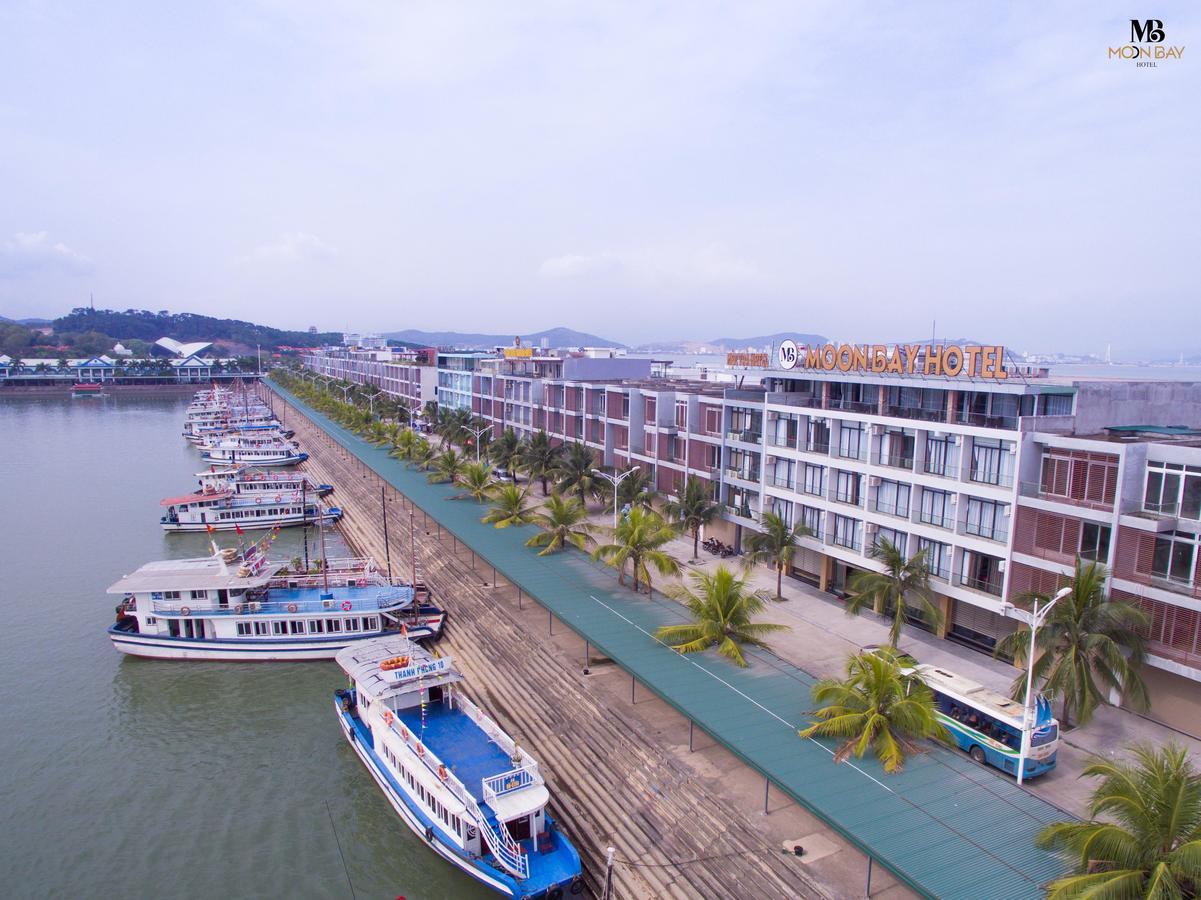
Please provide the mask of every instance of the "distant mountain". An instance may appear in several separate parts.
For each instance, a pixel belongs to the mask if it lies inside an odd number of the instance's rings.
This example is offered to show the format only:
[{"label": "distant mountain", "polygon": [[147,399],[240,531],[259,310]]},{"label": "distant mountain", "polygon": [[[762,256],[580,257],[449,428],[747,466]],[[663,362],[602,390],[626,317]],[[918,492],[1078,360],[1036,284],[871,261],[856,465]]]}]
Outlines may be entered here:
[{"label": "distant mountain", "polygon": [[32,318],[14,319],[0,315],[0,322],[5,323],[16,324],[28,327],[42,327],[50,324],[51,320],[40,318]]},{"label": "distant mountain", "polygon": [[171,313],[165,310],[157,312],[130,309],[122,312],[80,307],[52,322],[55,334],[95,332],[120,340],[136,339],[152,342],[161,337],[170,337],[184,343],[198,341],[221,342],[254,348],[257,343],[265,349],[282,345],[309,347],[342,342],[341,333],[315,333],[285,330],[239,320],[217,318],[193,313]]},{"label": "distant mountain", "polygon": [[785,332],[738,339],[728,338],[719,338],[711,340],[708,344],[726,350],[754,347],[776,346],[785,340],[791,339],[799,345],[822,344],[829,342],[827,337],[817,334]]},{"label": "distant mountain", "polygon": [[[510,346],[513,342],[514,334],[461,333],[452,331],[434,332],[413,329],[384,333],[384,337],[424,346],[474,348],[492,348],[498,346]],[[549,348],[601,347],[625,349],[626,345],[594,335],[562,327],[557,327],[539,332],[520,335],[523,345],[538,347],[544,337]]]}]

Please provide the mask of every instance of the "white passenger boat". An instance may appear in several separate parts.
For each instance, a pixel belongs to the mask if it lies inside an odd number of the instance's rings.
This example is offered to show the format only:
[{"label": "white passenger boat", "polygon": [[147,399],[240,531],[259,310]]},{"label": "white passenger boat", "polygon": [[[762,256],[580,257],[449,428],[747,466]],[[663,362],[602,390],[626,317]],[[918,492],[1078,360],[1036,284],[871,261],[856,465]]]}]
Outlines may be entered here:
[{"label": "white passenger boat", "polygon": [[284,438],[290,438],[294,432],[283,428],[280,422],[268,414],[262,417],[241,417],[229,419],[218,419],[211,422],[186,424],[183,433],[184,438],[194,444],[203,444],[210,443],[225,436],[240,433],[266,432],[275,433]]},{"label": "white passenger boat", "polygon": [[339,521],[343,512],[337,507],[323,507],[315,496],[303,491],[282,491],[272,494],[268,493],[242,494],[228,490],[197,493],[163,499],[159,504],[167,510],[160,518],[161,527],[168,532],[192,532],[226,530],[245,530],[313,524],[328,525]]},{"label": "white passenger boat", "polygon": [[294,471],[257,470],[245,467],[223,467],[197,473],[201,493],[232,491],[238,495],[254,496],[287,492],[304,492],[312,496],[326,496],[334,490],[332,485],[320,483],[305,473]]},{"label": "white passenger boat", "polygon": [[309,454],[300,451],[297,443],[292,441],[277,440],[265,445],[248,445],[237,439],[226,439],[210,447],[201,450],[201,457],[215,464],[250,466],[288,466],[297,464],[307,459]]},{"label": "white passenger boat", "polygon": [[117,621],[108,631],[115,647],[126,654],[163,659],[212,660],[285,660],[330,659],[345,646],[390,633],[404,633],[414,639],[439,638],[446,614],[428,602],[428,593],[423,586],[391,585],[370,559],[334,560],[321,572],[293,572],[286,563],[270,562],[259,549],[267,539],[243,552],[230,548],[203,558],[159,561],[148,564],[117,581],[107,592],[124,597],[117,609]]},{"label": "white passenger boat", "polygon": [[566,890],[574,894],[583,891],[579,854],[546,811],[549,794],[537,762],[455,687],[462,681],[449,656],[439,658],[408,640],[394,636],[356,643],[340,651],[335,659],[349,677],[350,687],[335,692],[335,708],[344,735],[407,827],[445,860],[502,895],[516,898],[561,897]]}]

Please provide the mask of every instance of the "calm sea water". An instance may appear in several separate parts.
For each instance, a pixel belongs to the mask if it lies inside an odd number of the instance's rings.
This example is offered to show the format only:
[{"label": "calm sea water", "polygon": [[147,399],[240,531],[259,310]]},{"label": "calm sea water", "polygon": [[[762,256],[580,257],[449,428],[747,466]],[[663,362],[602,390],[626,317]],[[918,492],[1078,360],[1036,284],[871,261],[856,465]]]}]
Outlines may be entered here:
[{"label": "calm sea water", "polygon": [[[0,399],[0,568],[0,685],[0,894],[6,897],[351,897],[367,898],[492,896],[433,856],[404,828],[342,737],[333,716],[331,691],[343,681],[334,663],[182,663],[132,659],[114,651],[106,634],[117,598],[103,593],[117,578],[149,560],[205,554],[204,535],[165,535],[158,526],[158,498],[193,490],[199,455],[178,436],[186,398]],[[289,528],[274,545],[281,559],[301,554],[301,531]]]}]

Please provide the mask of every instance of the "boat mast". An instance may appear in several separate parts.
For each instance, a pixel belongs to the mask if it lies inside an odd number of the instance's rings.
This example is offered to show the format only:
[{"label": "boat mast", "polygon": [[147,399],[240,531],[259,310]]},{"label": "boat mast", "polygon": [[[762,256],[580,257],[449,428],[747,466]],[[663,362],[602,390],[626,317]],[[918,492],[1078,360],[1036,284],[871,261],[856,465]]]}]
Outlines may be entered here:
[{"label": "boat mast", "polygon": [[329,589],[328,571],[329,567],[325,543],[323,524],[323,517],[318,515],[317,519],[320,539],[321,557],[324,590],[328,593]]}]

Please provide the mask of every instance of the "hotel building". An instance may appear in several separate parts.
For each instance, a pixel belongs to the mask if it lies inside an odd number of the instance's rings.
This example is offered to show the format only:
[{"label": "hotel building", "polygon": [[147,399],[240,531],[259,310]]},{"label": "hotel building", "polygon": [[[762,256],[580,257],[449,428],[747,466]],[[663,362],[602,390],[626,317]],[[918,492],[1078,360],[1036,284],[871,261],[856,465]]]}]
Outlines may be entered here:
[{"label": "hotel building", "polygon": [[385,349],[357,349],[353,347],[306,350],[301,353],[302,364],[310,370],[329,377],[358,384],[370,384],[391,395],[402,399],[410,408],[419,410],[428,402],[436,402],[436,386],[435,351],[431,348],[411,350]]},{"label": "hotel building", "polygon": [[1033,590],[1050,593],[1071,573],[1077,557],[1105,564],[1112,594],[1139,604],[1149,613],[1147,682],[1153,698],[1152,717],[1196,734],[1201,728],[1201,459],[1201,383],[1056,377],[1043,370],[1006,364],[1001,348],[954,348],[945,367],[941,345],[907,349],[865,347],[814,354],[794,347],[773,357],[735,356],[721,383],[674,379],[648,359],[597,359],[510,348],[498,353],[438,353],[438,402],[470,409],[500,432],[507,427],[525,435],[542,429],[560,441],[582,441],[605,465],[646,468],[663,494],[675,495],[690,474],[701,478],[725,507],[722,519],[707,531],[738,547],[767,511],[809,528],[790,575],[841,597],[856,572],[878,567],[869,550],[885,537],[909,554],[925,549],[936,602],[944,614],[938,636],[987,652],[1018,623],[1002,615],[1001,603]]}]

